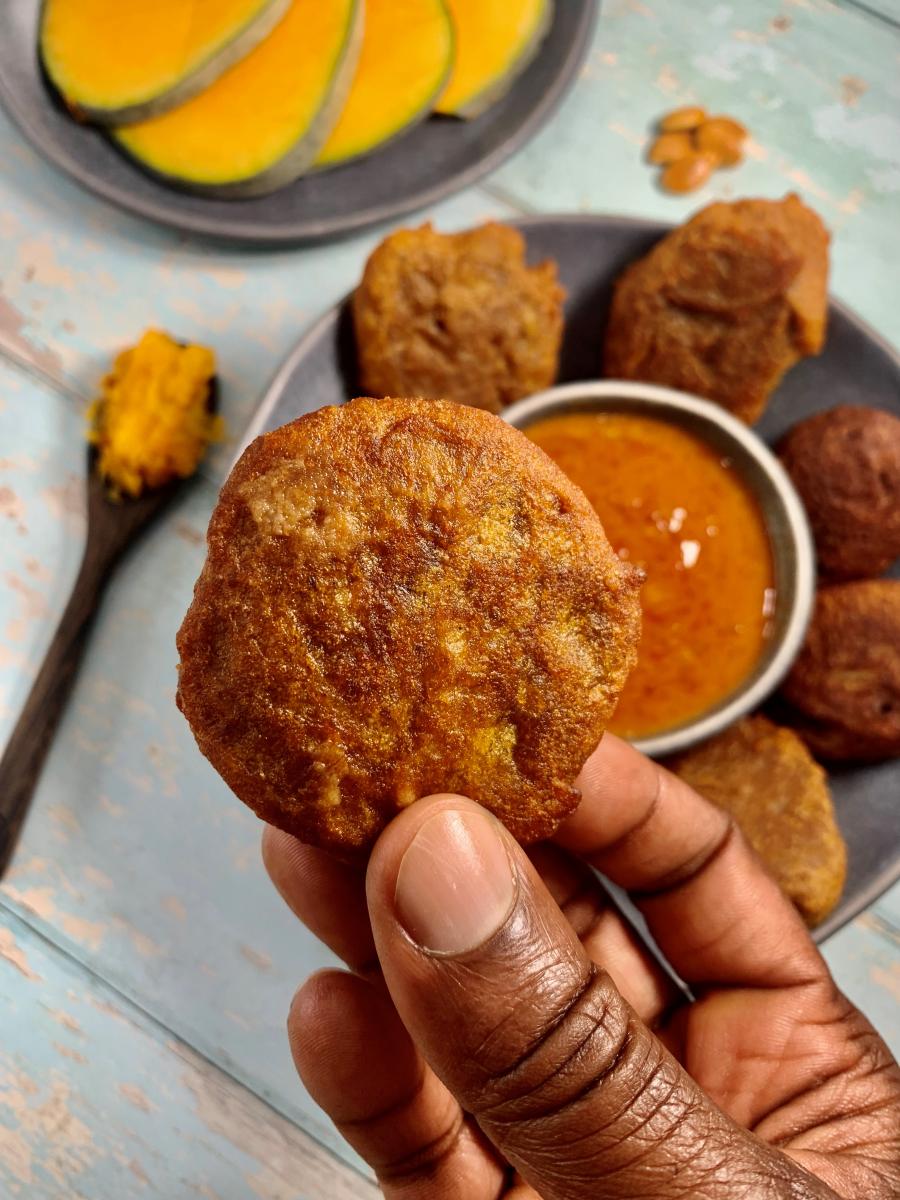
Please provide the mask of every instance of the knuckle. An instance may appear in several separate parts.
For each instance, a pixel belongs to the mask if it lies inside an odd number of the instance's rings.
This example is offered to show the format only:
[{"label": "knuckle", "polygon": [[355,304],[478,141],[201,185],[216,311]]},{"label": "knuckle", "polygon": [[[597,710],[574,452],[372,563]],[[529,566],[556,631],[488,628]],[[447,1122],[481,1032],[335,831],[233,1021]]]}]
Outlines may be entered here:
[{"label": "knuckle", "polygon": [[396,1156],[376,1165],[376,1174],[380,1183],[396,1185],[418,1183],[436,1179],[457,1151],[466,1131],[465,1119],[461,1111],[458,1110],[439,1133],[426,1143],[417,1145],[413,1151]]},{"label": "knuckle", "polygon": [[[499,1126],[534,1124],[569,1117],[577,1119],[579,1110],[590,1106],[594,1117],[618,1126],[637,1105],[643,1114],[629,1125],[644,1119],[655,1104],[664,1107],[674,1102],[679,1076],[660,1046],[629,1010],[606,973],[594,967],[579,986],[558,997],[518,1058],[485,1082],[476,1100],[475,1114],[481,1122]],[[603,1091],[603,1114],[596,1113],[596,1098]],[[596,1130],[599,1124],[595,1118],[591,1126]],[[533,1004],[533,996],[522,1003]]]},{"label": "knuckle", "polygon": [[653,881],[652,885],[633,890],[633,896],[643,900],[661,899],[693,883],[702,875],[708,871],[737,844],[745,840],[732,815],[723,811],[717,828],[706,844],[701,847],[691,858],[671,865],[669,870]]}]

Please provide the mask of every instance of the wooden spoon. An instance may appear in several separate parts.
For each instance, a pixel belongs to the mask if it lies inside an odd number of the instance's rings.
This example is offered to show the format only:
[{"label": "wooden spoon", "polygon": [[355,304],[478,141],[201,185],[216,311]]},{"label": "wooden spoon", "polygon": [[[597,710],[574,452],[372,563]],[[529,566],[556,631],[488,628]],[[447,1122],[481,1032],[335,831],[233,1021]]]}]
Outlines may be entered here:
[{"label": "wooden spoon", "polygon": [[94,468],[95,452],[90,452],[87,485],[88,533],[81,566],[70,597],[30,693],[0,761],[0,878],[12,855],[52,738],[64,709],[104,588],[118,559],[137,534],[149,524],[177,493],[180,482],[146,492],[137,498],[115,501],[109,497],[106,485]]},{"label": "wooden spoon", "polygon": [[[172,500],[186,481],[180,479],[132,498],[112,499],[96,468],[96,450],[88,450],[87,501],[87,539],[80,569],[68,602],[22,712],[0,760],[0,879],[9,864],[49,747],[68,698],[94,617],[113,568],[128,546]],[[215,379],[210,389],[209,410],[217,408],[217,388]]]}]

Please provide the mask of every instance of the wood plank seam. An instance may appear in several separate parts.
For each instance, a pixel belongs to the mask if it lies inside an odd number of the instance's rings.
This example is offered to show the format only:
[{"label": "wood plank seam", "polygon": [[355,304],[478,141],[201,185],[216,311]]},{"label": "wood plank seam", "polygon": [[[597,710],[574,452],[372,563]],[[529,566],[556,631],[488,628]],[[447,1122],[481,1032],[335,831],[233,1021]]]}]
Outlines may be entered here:
[{"label": "wood plank seam", "polygon": [[[15,932],[25,930],[44,947],[49,956],[55,956],[65,961],[88,981],[113,996],[119,1004],[155,1032],[162,1041],[194,1067],[201,1070],[205,1078],[222,1086],[228,1084],[268,1111],[280,1126],[289,1126],[295,1139],[305,1144],[307,1153],[320,1166],[323,1158],[326,1165],[332,1166],[336,1175],[357,1180],[362,1190],[361,1195],[369,1195],[370,1184],[359,1172],[343,1163],[325,1146],[268,1098],[185,1039],[183,1035],[173,1030],[142,1004],[50,936],[46,930],[37,927],[0,893],[0,911],[6,924]],[[334,1193],[323,1192],[319,1194],[309,1194],[309,1200],[336,1200]],[[285,1035],[285,1055],[290,1053]]]},{"label": "wood plank seam", "polygon": [[86,407],[91,399],[62,377],[37,363],[4,341],[2,331],[0,331],[0,358],[15,368],[30,376],[43,386],[51,389],[69,402],[74,402],[80,407]]},{"label": "wood plank seam", "polygon": [[889,943],[893,949],[900,948],[900,928],[889,918],[880,912],[877,903],[874,907],[868,910],[863,917],[870,931],[875,933],[881,938]]},{"label": "wood plank seam", "polygon": [[900,21],[894,19],[892,15],[867,3],[863,0],[839,0],[843,6],[852,8],[874,20],[887,25],[894,30],[900,30]]},{"label": "wood plank seam", "polygon": [[540,215],[540,210],[517,197],[512,190],[503,185],[490,182],[479,185],[477,190],[483,193],[490,199],[507,206],[520,215],[530,215],[535,216]]}]

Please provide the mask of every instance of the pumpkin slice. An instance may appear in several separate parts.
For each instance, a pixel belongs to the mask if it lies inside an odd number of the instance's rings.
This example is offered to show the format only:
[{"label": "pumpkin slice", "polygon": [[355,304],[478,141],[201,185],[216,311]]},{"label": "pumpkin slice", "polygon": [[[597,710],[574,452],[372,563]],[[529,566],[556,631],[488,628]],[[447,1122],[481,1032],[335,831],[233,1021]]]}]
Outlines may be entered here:
[{"label": "pumpkin slice", "polygon": [[47,75],[74,114],[106,125],[141,120],[168,110],[201,91],[266,37],[286,13],[291,0],[45,0],[41,21],[40,52]]},{"label": "pumpkin slice", "polygon": [[240,197],[264,194],[293,181],[313,162],[340,113],[353,78],[362,41],[363,11],[361,0],[293,0],[286,16],[257,48],[198,96],[162,116],[114,130],[115,140],[142,166],[177,186],[203,194]]},{"label": "pumpkin slice", "polygon": [[444,0],[366,0],[365,30],[360,60],[344,110],[316,161],[317,166],[334,166],[372,151],[427,116],[447,82],[454,63],[454,28]]},{"label": "pumpkin slice", "polygon": [[503,96],[536,55],[553,21],[553,0],[448,0],[457,35],[457,52],[456,63],[447,87],[435,108],[438,113],[468,118],[477,117]]}]

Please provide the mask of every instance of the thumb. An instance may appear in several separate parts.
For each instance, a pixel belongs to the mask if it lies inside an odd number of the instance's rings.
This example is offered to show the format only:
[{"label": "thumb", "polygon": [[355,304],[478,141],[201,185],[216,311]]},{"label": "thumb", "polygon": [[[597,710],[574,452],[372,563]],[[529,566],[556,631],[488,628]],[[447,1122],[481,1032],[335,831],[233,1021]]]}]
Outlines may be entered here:
[{"label": "thumb", "polygon": [[430,1065],[501,1153],[545,1200],[705,1196],[803,1199],[833,1194],[785,1157],[737,1126],[710,1102],[623,1000],[607,974],[593,963],[520,848],[497,821],[471,800],[443,795],[414,804],[388,827],[373,852],[367,875],[367,896],[376,944],[385,979],[400,1016]]}]

